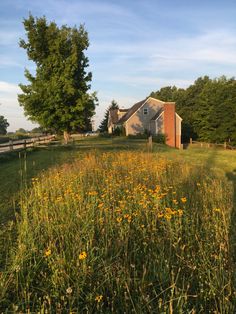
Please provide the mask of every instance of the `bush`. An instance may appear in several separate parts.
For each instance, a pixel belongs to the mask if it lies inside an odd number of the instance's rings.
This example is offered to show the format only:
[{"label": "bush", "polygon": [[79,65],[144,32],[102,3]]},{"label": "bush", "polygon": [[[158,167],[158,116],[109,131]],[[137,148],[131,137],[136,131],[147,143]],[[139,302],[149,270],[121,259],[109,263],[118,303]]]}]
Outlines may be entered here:
[{"label": "bush", "polygon": [[133,135],[128,135],[128,138],[131,139],[147,139],[148,138],[147,134],[137,133],[139,134]]},{"label": "bush", "polygon": [[10,138],[5,136],[1,136],[0,139],[0,144],[6,143],[9,142]]},{"label": "bush", "polygon": [[163,144],[167,143],[166,142],[166,138],[165,134],[158,134],[152,137],[153,141],[153,142]]}]

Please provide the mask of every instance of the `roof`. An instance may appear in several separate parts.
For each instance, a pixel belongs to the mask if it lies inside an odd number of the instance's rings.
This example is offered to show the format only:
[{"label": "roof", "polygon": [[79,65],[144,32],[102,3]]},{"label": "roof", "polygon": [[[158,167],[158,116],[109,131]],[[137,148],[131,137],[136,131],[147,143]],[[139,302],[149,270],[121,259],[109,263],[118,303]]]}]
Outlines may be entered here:
[{"label": "roof", "polygon": [[153,117],[151,120],[155,120],[160,116],[163,111],[164,113],[164,109],[162,106]]},{"label": "roof", "polygon": [[128,110],[124,116],[122,116],[120,120],[116,123],[122,124],[120,123],[123,123],[129,119],[146,101],[146,99],[143,100],[135,104],[129,109]]},{"label": "roof", "polygon": [[118,119],[118,109],[111,109],[109,110],[110,114],[110,119],[113,124],[117,123]]}]

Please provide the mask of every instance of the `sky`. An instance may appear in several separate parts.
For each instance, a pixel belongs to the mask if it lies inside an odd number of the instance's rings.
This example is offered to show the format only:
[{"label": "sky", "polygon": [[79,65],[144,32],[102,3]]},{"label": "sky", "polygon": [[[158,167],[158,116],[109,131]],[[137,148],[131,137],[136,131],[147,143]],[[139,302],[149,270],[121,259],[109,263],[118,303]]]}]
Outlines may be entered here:
[{"label": "sky", "polygon": [[127,108],[148,96],[152,91],[156,91],[162,87],[172,85],[185,88],[193,83],[200,76],[208,75],[213,78],[223,75],[229,77],[236,76],[236,0],[118,0],[33,0],[1,0],[0,13],[0,112],[10,123],[9,132],[21,128],[29,130],[37,126],[31,123],[24,115],[23,108],[18,105],[17,96],[21,91],[17,84],[27,82],[24,76],[25,68],[34,71],[34,64],[28,60],[25,50],[19,47],[19,38],[25,38],[25,32],[22,22],[30,13],[36,17],[45,16],[48,21],[55,21],[58,26],[65,24],[72,26],[83,24],[88,32],[90,43],[89,48],[86,52],[90,65],[88,70],[92,72],[93,77],[91,87],[91,92],[96,91],[98,96],[99,104],[96,110],[95,121],[96,128],[104,115],[105,111],[113,99],[117,101],[121,108]]}]

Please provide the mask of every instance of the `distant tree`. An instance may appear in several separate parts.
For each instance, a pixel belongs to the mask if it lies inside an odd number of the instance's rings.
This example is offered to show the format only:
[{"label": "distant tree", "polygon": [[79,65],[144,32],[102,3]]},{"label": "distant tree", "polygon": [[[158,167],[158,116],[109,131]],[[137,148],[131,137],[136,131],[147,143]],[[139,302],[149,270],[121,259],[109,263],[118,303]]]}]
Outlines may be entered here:
[{"label": "distant tree", "polygon": [[5,116],[0,116],[0,135],[6,135],[7,131],[7,126],[8,128],[9,124],[6,118],[3,117]]},{"label": "distant tree", "polygon": [[41,133],[45,132],[45,129],[41,127],[36,127],[34,128],[29,132],[34,133]]},{"label": "distant tree", "polygon": [[23,128],[20,128],[16,130],[16,133],[24,133],[25,134],[29,132]]},{"label": "distant tree", "polygon": [[25,75],[30,85],[19,85],[23,93],[17,96],[20,104],[24,109],[26,115],[33,121],[37,122],[43,127],[51,129],[58,133],[63,132],[65,140],[68,140],[70,132],[80,129],[86,129],[90,124],[91,117],[94,115],[97,99],[95,93],[89,94],[90,84],[92,77],[91,73],[86,71],[88,64],[88,59],[85,55],[85,51],[89,45],[88,35],[83,26],[71,28],[66,26],[58,27],[55,22],[48,23],[45,17],[41,18],[34,18],[31,14],[28,19],[24,19],[23,23],[25,28],[28,41],[20,40],[20,47],[26,50],[29,59],[33,61],[36,65],[36,73],[34,77],[27,69]]},{"label": "distant tree", "polygon": [[188,141],[190,137],[204,141],[221,143],[228,140],[236,146],[236,82],[235,78],[230,78],[228,79],[224,76],[215,79],[211,79],[207,76],[198,78],[192,85],[185,89],[179,89],[174,86],[173,87],[169,86],[162,88],[156,92],[152,92],[150,95],[164,101],[175,101],[177,111],[183,119],[182,128],[183,142]]},{"label": "distant tree", "polygon": [[119,109],[119,107],[118,103],[114,100],[113,99],[110,105],[106,111],[105,114],[104,118],[101,122],[99,126],[99,131],[102,132],[107,132],[108,130],[108,124],[109,110],[112,109]]}]

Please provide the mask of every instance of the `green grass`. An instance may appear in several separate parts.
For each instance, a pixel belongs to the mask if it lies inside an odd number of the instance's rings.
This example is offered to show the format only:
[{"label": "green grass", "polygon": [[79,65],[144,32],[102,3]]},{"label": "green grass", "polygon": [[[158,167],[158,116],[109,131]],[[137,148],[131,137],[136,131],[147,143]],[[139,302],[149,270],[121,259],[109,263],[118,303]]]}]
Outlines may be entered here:
[{"label": "green grass", "polygon": [[[149,152],[145,141],[141,140],[85,138],[68,147],[51,147],[30,152],[19,160],[17,156],[7,155],[1,165],[6,177],[10,170],[13,177],[16,172],[11,168],[21,169],[23,178],[16,184],[12,181],[12,194],[17,193],[24,185],[29,187],[20,194],[16,224],[8,223],[3,237],[5,250],[2,256],[2,273],[0,281],[0,308],[5,311],[40,312],[133,313],[234,313],[236,309],[235,295],[236,245],[235,225],[236,221],[235,192],[235,173],[236,165],[235,152],[211,149],[192,149],[180,151],[156,144],[153,145],[153,153]],[[7,187],[2,187],[2,192],[10,197]],[[41,173],[53,165],[58,167]],[[15,234],[11,237],[11,229],[15,230]]]}]

